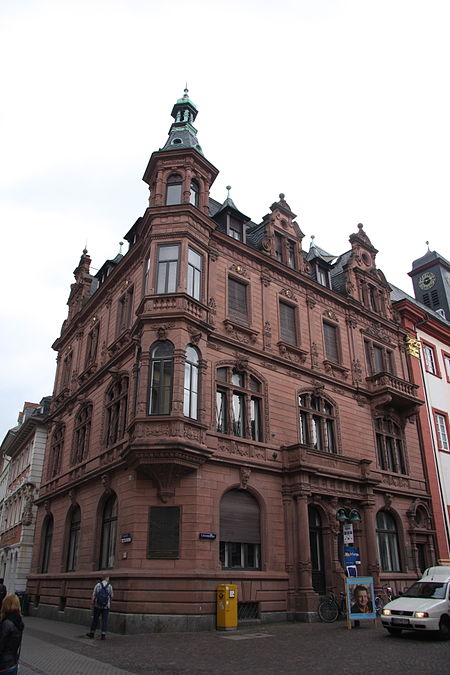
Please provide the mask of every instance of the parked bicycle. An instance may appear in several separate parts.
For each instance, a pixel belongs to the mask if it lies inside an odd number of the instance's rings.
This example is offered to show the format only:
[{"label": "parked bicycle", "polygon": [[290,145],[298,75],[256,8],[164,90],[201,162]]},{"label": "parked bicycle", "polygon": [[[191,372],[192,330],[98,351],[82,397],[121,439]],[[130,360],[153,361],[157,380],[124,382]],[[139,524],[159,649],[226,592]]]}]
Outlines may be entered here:
[{"label": "parked bicycle", "polygon": [[384,605],[394,599],[393,589],[389,586],[383,586],[382,591],[385,599],[380,595],[375,596],[375,605],[376,615],[380,617]]},{"label": "parked bicycle", "polygon": [[334,622],[339,618],[346,618],[347,614],[346,598],[344,592],[340,592],[340,601],[331,590],[328,596],[321,599],[318,608],[318,615],[321,621],[328,623]]}]

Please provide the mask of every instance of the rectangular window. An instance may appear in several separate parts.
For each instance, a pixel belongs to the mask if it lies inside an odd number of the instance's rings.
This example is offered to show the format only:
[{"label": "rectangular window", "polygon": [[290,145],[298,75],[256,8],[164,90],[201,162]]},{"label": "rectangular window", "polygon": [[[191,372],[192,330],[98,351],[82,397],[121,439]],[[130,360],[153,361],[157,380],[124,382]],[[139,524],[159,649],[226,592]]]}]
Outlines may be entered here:
[{"label": "rectangular window", "polygon": [[387,372],[395,375],[394,354],[391,350],[379,345],[372,343],[371,341],[365,340],[364,346],[366,355],[367,367],[369,375],[373,375],[382,372]]},{"label": "rectangular window", "polygon": [[178,269],[179,247],[178,245],[163,245],[158,248],[158,262],[157,277],[156,292],[159,294],[176,292],[178,280]]},{"label": "rectangular window", "polygon": [[427,372],[434,375],[439,375],[437,364],[436,354],[434,346],[427,344],[423,343],[422,347],[423,349],[423,353],[426,373]]},{"label": "rectangular window", "polygon": [[118,335],[125,330],[130,327],[132,320],[133,298],[133,287],[130,287],[119,299],[118,305],[117,326],[117,333]]},{"label": "rectangular window", "polygon": [[187,293],[195,299],[200,300],[201,296],[201,286],[202,264],[202,256],[192,249],[188,248]]},{"label": "rectangular window", "polygon": [[280,301],[280,329],[281,339],[285,342],[292,345],[297,345],[296,315],[296,308],[293,306]]},{"label": "rectangular window", "polygon": [[443,358],[446,376],[448,382],[450,382],[450,355],[443,352],[442,354]]},{"label": "rectangular window", "polygon": [[149,521],[149,532],[148,557],[152,559],[174,559],[179,557],[179,536],[180,514],[180,507],[175,506],[163,507],[150,507]]},{"label": "rectangular window", "polygon": [[296,269],[296,245],[294,241],[290,240],[288,240],[287,245],[287,264],[290,268],[295,269]]},{"label": "rectangular window", "polygon": [[382,372],[385,370],[384,365],[383,352],[383,348],[380,347],[376,345],[373,346],[374,364],[374,372],[377,373]]},{"label": "rectangular window", "polygon": [[316,278],[317,282],[324,286],[329,287],[329,280],[328,271],[327,271],[319,265],[317,265],[316,270]]},{"label": "rectangular window", "polygon": [[228,280],[228,309],[229,315],[242,321],[248,322],[248,313],[247,290],[247,284],[242,283],[231,277]]},{"label": "rectangular window", "polygon": [[218,390],[216,393],[216,426],[217,432],[222,433],[227,433],[227,424],[226,403],[227,401],[226,392],[222,390]]},{"label": "rectangular window", "polygon": [[229,217],[228,222],[228,235],[238,241],[243,241],[243,224],[233,218]]},{"label": "rectangular window", "polygon": [[275,245],[274,250],[276,259],[281,262],[283,261],[283,238],[280,234],[275,232],[275,241],[274,239]]},{"label": "rectangular window", "polygon": [[438,446],[440,450],[450,451],[449,439],[448,424],[448,419],[446,413],[441,413],[435,412],[435,419],[436,429],[438,441]]},{"label": "rectangular window", "polygon": [[324,322],[323,324],[325,351],[326,358],[330,361],[336,363],[340,363],[339,347],[338,326]]}]

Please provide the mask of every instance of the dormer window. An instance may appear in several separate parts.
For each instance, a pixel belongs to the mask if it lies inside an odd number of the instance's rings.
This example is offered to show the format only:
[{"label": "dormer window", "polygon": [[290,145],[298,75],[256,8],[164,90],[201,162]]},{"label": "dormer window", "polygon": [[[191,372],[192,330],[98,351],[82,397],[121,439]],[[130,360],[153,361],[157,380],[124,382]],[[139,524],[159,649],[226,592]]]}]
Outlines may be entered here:
[{"label": "dormer window", "polygon": [[326,287],[330,287],[329,276],[329,272],[319,265],[317,265],[316,270],[316,281],[320,284]]},{"label": "dormer window", "polygon": [[283,240],[282,236],[278,233],[275,233],[275,242],[274,251],[275,257],[279,262],[283,262],[283,257],[282,253],[283,249]]},{"label": "dormer window", "polygon": [[228,230],[227,234],[233,238],[238,241],[243,241],[243,224],[230,216],[228,219]]},{"label": "dormer window", "polygon": [[296,245],[295,241],[288,239],[280,233],[276,232],[274,234],[274,257],[280,262],[286,265],[292,269],[297,269],[296,258]]},{"label": "dormer window", "polygon": [[177,174],[173,174],[169,176],[167,181],[166,198],[166,205],[175,205],[181,203],[182,195],[182,179],[181,175]]},{"label": "dormer window", "polygon": [[197,207],[198,207],[199,201],[199,185],[197,181],[192,179],[190,187],[190,200],[189,198],[190,204],[191,204]]}]

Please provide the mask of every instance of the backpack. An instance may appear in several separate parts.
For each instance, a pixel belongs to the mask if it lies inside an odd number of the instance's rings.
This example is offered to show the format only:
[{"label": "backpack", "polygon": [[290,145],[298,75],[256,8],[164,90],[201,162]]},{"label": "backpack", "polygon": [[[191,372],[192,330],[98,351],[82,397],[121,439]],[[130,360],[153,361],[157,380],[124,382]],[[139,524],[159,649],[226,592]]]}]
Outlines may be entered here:
[{"label": "backpack", "polygon": [[110,596],[109,589],[109,584],[103,585],[105,584],[101,583],[100,584],[96,591],[95,598],[95,602],[97,606],[102,608],[106,608],[108,604]]}]

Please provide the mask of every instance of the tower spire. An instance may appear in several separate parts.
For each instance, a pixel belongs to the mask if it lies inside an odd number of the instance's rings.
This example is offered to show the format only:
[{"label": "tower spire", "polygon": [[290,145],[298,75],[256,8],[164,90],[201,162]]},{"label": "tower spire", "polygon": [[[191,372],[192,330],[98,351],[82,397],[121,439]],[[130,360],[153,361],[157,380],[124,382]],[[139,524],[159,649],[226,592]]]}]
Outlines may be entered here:
[{"label": "tower spire", "polygon": [[197,107],[189,97],[189,91],[186,83],[183,96],[177,100],[172,110],[171,114],[174,120],[169,131],[169,137],[162,150],[179,150],[185,148],[193,148],[203,155],[203,152],[196,136],[197,130],[193,125],[198,113]]}]

